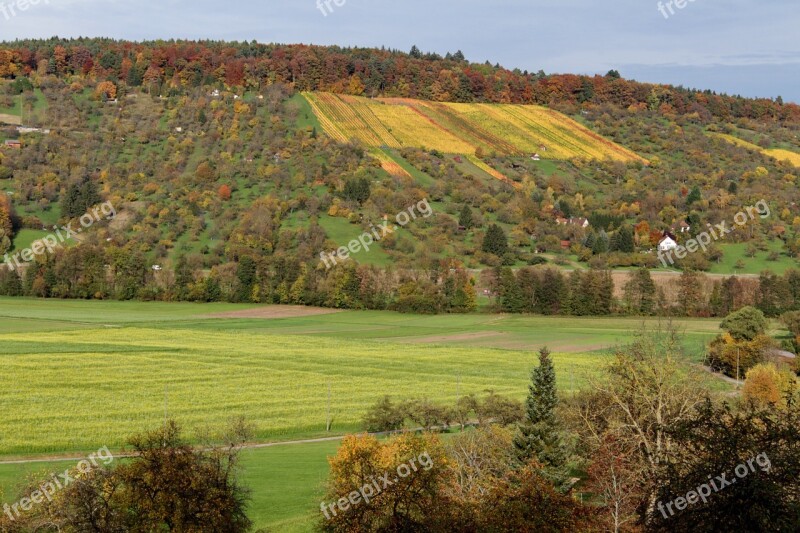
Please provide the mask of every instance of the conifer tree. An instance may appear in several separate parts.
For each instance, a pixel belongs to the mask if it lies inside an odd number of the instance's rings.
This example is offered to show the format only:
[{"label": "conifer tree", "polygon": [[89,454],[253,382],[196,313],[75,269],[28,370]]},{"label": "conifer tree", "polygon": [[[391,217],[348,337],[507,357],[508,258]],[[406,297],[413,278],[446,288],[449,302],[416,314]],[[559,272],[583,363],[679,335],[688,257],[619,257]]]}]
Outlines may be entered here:
[{"label": "conifer tree", "polygon": [[525,464],[534,458],[545,467],[545,474],[557,483],[564,480],[564,467],[566,460],[566,450],[561,438],[559,425],[555,415],[555,410],[558,403],[555,370],[548,348],[544,347],[539,352],[539,366],[532,371],[528,397],[525,404],[525,419],[520,425],[514,439],[514,443],[518,459]]},{"label": "conifer tree", "polygon": [[492,224],[487,231],[483,241],[482,250],[487,253],[491,253],[500,257],[502,257],[508,250],[507,237],[501,227],[496,224]]},{"label": "conifer tree", "polygon": [[459,220],[459,225],[467,229],[471,229],[474,225],[473,213],[470,207],[465,204],[462,209],[460,213]]}]

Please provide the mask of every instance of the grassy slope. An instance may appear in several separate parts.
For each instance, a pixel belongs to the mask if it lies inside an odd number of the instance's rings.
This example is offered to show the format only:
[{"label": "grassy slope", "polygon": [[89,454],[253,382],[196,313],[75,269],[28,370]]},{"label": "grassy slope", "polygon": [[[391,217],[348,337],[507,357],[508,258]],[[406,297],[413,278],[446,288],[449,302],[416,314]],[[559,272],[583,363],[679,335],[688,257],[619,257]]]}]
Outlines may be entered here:
[{"label": "grassy slope", "polygon": [[[783,254],[780,255],[777,261],[770,261],[766,258],[772,250],[781,253],[783,249],[780,241],[770,242],[768,251],[760,251],[752,258],[746,255],[747,243],[722,244],[720,247],[724,254],[722,260],[718,263],[712,263],[711,273],[731,275],[742,274],[758,274],[765,270],[769,270],[777,274],[782,274],[789,269],[798,268],[798,262],[794,259]],[[744,263],[744,268],[740,269],[735,268],[736,263],[740,260]]]}]

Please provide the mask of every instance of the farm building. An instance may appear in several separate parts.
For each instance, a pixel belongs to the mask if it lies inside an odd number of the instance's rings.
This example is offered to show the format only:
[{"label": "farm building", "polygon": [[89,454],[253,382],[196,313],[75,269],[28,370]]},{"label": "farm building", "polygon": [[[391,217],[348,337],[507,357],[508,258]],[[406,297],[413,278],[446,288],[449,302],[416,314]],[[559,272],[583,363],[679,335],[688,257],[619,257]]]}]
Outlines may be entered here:
[{"label": "farm building", "polygon": [[20,141],[18,140],[6,140],[4,143],[4,147],[8,148],[17,149],[21,149],[22,145]]},{"label": "farm building", "polygon": [[586,228],[590,226],[588,219],[581,217],[570,218],[568,219],[561,217],[556,217],[556,225],[568,225],[579,226],[583,228]]}]

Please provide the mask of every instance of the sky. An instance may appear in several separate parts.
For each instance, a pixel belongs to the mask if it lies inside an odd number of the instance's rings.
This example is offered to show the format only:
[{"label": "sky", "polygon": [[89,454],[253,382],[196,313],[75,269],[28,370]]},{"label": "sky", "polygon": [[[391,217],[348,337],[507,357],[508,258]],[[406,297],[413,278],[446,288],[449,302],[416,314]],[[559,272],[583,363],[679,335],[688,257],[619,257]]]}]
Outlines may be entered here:
[{"label": "sky", "polygon": [[31,0],[0,0],[0,39],[90,36],[135,40],[182,38],[353,46],[383,46],[407,51],[415,44],[422,50],[441,53],[462,51],[470,61],[498,63],[509,68],[551,73],[604,74],[613,67],[627,78],[757,97],[778,97],[800,103],[800,5],[797,0],[445,0]]}]

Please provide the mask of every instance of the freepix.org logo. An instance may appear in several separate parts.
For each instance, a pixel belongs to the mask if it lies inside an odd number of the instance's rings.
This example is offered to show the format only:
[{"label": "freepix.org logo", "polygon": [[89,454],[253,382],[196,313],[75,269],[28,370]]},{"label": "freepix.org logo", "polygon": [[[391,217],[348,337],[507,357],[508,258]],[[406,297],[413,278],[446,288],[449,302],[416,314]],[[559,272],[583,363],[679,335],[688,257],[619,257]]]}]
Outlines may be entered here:
[{"label": "freepix.org logo", "polygon": [[63,227],[53,226],[55,232],[33,242],[31,246],[13,255],[6,253],[4,257],[4,264],[12,271],[22,266],[21,261],[25,263],[32,261],[37,256],[46,252],[51,253],[84,229],[89,227],[103,218],[113,219],[116,215],[116,211],[111,202],[105,202],[79,218],[80,228],[72,228],[72,221]]},{"label": "freepix.org logo", "polygon": [[49,0],[17,0],[12,2],[0,1],[0,13],[7,22],[22,12],[27,11],[30,7],[38,5],[42,3],[49,5]]}]

